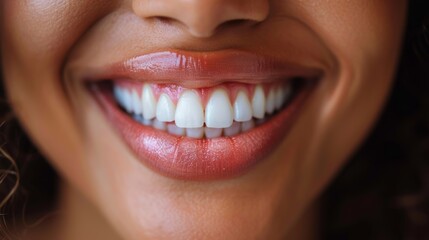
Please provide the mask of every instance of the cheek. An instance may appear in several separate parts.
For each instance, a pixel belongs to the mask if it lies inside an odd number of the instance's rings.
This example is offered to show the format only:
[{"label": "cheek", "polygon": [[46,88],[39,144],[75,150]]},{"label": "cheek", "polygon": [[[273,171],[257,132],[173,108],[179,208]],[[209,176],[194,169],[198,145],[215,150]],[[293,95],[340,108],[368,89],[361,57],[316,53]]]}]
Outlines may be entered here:
[{"label": "cheek", "polygon": [[[316,131],[313,134],[312,145],[316,146],[314,151],[309,151],[310,159],[329,159],[328,162],[319,162],[321,169],[327,169],[324,178],[330,178],[335,171],[344,163],[349,156],[359,145],[367,134],[382,108],[393,81],[404,27],[406,5],[406,1],[397,1],[393,4],[387,1],[349,1],[330,3],[326,1],[318,1],[322,10],[316,12],[320,15],[313,15],[311,22],[318,33],[336,58],[337,65],[321,86],[324,95],[320,104]],[[316,172],[313,176],[321,176]],[[351,8],[349,4],[357,5]]]},{"label": "cheek", "polygon": [[75,42],[81,37],[87,27],[99,17],[106,13],[110,4],[106,4],[101,1],[53,1],[29,0],[25,1],[5,0],[2,3],[2,17],[1,28],[4,33],[1,48],[4,71],[4,80],[9,99],[17,116],[35,143],[48,158],[61,169],[67,169],[68,174],[74,174],[82,172],[78,159],[84,159],[79,155],[83,153],[78,129],[73,121],[73,116],[70,105],[64,93],[64,87],[61,74],[63,62]]},{"label": "cheek", "polygon": [[404,27],[406,6],[405,1],[396,1],[396,5],[386,1],[367,1],[367,4],[360,4],[362,7],[348,8],[350,11],[342,11],[335,17],[340,24],[327,20],[326,26],[333,26],[337,31],[331,31],[331,36],[326,36],[328,44],[332,45],[331,50],[338,56],[338,79],[332,88],[332,94],[324,106],[325,117],[321,122],[332,122],[331,127],[326,128],[332,135],[341,134],[343,140],[338,139],[333,143],[341,145],[342,140],[358,141],[367,130],[376,117],[385,100],[393,81],[396,66]]},{"label": "cheek", "polygon": [[281,168],[278,164],[277,169],[294,169],[283,176],[290,176],[288,189],[295,189],[294,196],[294,207],[300,206],[300,202],[307,202],[321,192],[358,147],[367,135],[381,111],[394,79],[394,75],[399,54],[404,27],[406,12],[406,1],[398,0],[393,4],[388,0],[378,1],[363,0],[349,1],[340,1],[317,0],[295,3],[285,1],[280,3],[277,9],[281,9],[307,25],[328,49],[333,57],[334,63],[326,69],[326,74],[312,96],[304,114],[302,114],[290,134],[291,138],[286,140],[273,158],[280,159],[288,157],[295,160]]},{"label": "cheek", "polygon": [[8,0],[3,1],[3,15],[6,41],[16,57],[18,57],[21,64],[25,64],[25,67],[30,68],[40,67],[43,71],[50,70],[59,72],[67,53],[71,50],[73,46],[83,35],[87,28],[99,18],[108,13],[114,4],[99,0],[78,1],[74,0],[59,1],[39,0],[24,0],[20,1]]}]

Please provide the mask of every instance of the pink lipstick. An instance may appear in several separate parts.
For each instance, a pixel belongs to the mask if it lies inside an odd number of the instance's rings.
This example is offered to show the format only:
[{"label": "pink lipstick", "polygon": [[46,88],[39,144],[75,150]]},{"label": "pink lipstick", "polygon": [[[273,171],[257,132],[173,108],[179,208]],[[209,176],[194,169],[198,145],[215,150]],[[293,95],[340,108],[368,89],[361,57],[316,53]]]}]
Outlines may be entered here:
[{"label": "pink lipstick", "polygon": [[195,52],[175,51],[157,52],[135,57],[97,69],[91,69],[84,79],[109,120],[132,152],[141,163],[164,176],[188,180],[215,180],[236,177],[244,174],[266,158],[284,139],[292,126],[304,104],[321,75],[319,70],[296,65],[266,56],[235,50],[224,50],[212,52]]}]

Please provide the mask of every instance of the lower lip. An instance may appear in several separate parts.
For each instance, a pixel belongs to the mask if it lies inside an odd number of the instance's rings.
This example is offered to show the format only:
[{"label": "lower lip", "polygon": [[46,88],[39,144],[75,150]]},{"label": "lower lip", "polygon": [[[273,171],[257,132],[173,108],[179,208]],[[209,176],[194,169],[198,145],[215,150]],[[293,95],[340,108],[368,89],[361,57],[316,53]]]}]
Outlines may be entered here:
[{"label": "lower lip", "polygon": [[280,112],[262,124],[247,132],[231,137],[223,137],[211,139],[196,139],[174,136],[166,132],[142,125],[120,110],[109,91],[105,91],[100,88],[92,88],[94,94],[108,118],[120,134],[125,142],[135,154],[140,162],[156,172],[167,177],[178,179],[198,181],[227,179],[240,176],[246,173],[260,162],[264,161],[268,156],[281,142],[285,138],[305,100],[313,87],[306,87],[301,89],[298,95]]}]

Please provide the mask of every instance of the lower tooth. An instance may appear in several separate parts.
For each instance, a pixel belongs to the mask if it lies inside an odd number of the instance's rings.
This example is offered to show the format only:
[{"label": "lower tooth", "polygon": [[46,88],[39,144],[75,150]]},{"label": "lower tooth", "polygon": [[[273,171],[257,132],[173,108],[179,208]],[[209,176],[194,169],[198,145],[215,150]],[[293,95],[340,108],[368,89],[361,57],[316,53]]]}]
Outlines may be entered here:
[{"label": "lower tooth", "polygon": [[148,126],[152,126],[153,123],[152,120],[147,119],[143,119],[145,118],[141,115],[134,114],[133,117],[134,119],[143,125]]},{"label": "lower tooth", "polygon": [[265,123],[266,122],[266,118],[262,118],[264,119],[257,119],[256,121],[256,125],[260,125]]},{"label": "lower tooth", "polygon": [[222,130],[224,129],[220,128],[212,128],[206,127],[205,130],[205,134],[206,138],[217,138],[221,136],[222,134]]},{"label": "lower tooth", "polygon": [[227,136],[233,136],[238,134],[239,133],[240,133],[241,124],[237,122],[233,122],[232,126],[224,129],[224,135]]},{"label": "lower tooth", "polygon": [[181,136],[185,136],[185,128],[182,128],[178,127],[173,123],[174,124],[169,124],[167,125],[167,129],[168,133],[173,134],[171,135]]},{"label": "lower tooth", "polygon": [[244,122],[242,123],[241,130],[242,132],[246,132],[254,128],[255,127],[255,123],[254,120],[249,120],[251,121]]},{"label": "lower tooth", "polygon": [[153,127],[156,129],[165,131],[167,128],[167,127],[166,123],[159,121],[155,119],[154,121],[153,119]]},{"label": "lower tooth", "polygon": [[201,138],[204,136],[204,128],[202,127],[200,128],[188,128],[186,129],[186,133],[187,137],[200,139]]}]

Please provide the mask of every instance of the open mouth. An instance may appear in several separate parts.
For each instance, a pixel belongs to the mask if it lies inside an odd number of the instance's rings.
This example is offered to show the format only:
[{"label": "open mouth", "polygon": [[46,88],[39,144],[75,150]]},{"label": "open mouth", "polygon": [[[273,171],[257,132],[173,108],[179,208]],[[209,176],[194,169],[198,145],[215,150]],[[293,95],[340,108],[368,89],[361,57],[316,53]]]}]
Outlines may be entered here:
[{"label": "open mouth", "polygon": [[[283,65],[263,60],[258,56],[234,51],[210,54],[202,54],[169,52],[164,54],[134,59],[115,69],[113,74],[98,77],[93,81],[87,81],[89,88],[102,107],[108,118],[119,132],[125,142],[140,161],[154,170],[168,177],[191,180],[209,180],[229,178],[242,175],[258,162],[265,158],[285,137],[307,97],[321,76],[314,71],[306,70],[293,71]],[[200,64],[189,68],[189,62],[196,62]],[[184,57],[187,64],[183,66]]]},{"label": "open mouth", "polygon": [[226,137],[231,137],[250,130],[263,123],[270,117],[278,112],[292,97],[295,89],[292,81],[282,84],[260,84],[256,85],[233,83],[229,83],[210,88],[187,89],[177,85],[160,85],[126,81],[113,82],[114,99],[117,105],[121,107],[125,113],[141,124],[178,136],[184,136],[196,139]]}]

